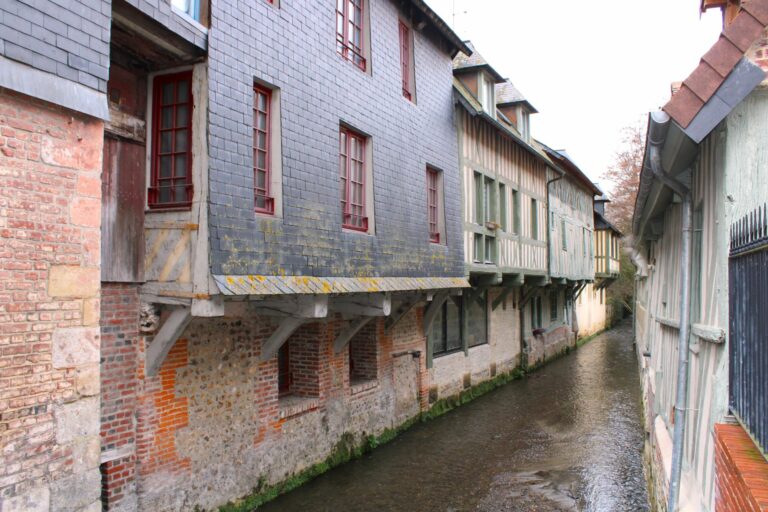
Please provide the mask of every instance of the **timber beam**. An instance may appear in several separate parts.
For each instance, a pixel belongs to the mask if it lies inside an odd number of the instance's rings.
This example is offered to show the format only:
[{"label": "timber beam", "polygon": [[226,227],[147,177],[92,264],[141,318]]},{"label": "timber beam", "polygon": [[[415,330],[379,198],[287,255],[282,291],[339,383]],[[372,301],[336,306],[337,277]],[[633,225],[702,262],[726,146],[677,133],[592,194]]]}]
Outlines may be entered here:
[{"label": "timber beam", "polygon": [[307,318],[287,317],[283,319],[278,327],[262,346],[260,357],[260,361],[267,361],[276,355],[282,346],[293,333],[302,325],[307,322]]},{"label": "timber beam", "polygon": [[166,320],[160,328],[146,351],[145,372],[146,376],[152,376],[156,375],[172,347],[192,320],[191,307],[176,308]]},{"label": "timber beam", "polygon": [[472,275],[470,281],[473,287],[484,287],[497,286],[503,283],[503,276],[501,272],[495,272],[491,274],[476,274]]},{"label": "timber beam", "polygon": [[324,318],[328,316],[328,295],[292,295],[285,297],[278,297],[261,300],[254,302],[252,309],[253,313],[257,314],[281,316],[289,316],[301,318]]},{"label": "timber beam", "polygon": [[522,294],[520,299],[519,308],[521,310],[524,308],[533,296],[538,290],[538,287],[531,287],[526,290],[525,287],[522,290]]},{"label": "timber beam", "polygon": [[346,315],[361,316],[389,316],[391,312],[391,295],[388,293],[369,293],[367,294],[359,294],[348,297],[341,297],[332,301],[331,306],[332,310]]},{"label": "timber beam", "polygon": [[334,353],[338,354],[342,352],[352,338],[364,327],[372,320],[375,318],[371,316],[351,320],[348,325],[340,332],[333,345]]}]

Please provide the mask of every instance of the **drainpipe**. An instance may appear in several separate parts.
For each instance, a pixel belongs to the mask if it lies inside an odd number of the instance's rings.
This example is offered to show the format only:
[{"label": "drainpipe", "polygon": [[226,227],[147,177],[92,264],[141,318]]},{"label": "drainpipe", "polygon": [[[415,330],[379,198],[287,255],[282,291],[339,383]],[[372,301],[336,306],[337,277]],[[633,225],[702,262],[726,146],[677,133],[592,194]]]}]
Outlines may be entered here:
[{"label": "drainpipe", "polygon": [[681,266],[680,285],[681,290],[680,305],[680,323],[679,328],[677,390],[675,404],[672,462],[667,511],[673,512],[677,510],[679,497],[685,430],[685,418],[688,390],[688,348],[690,332],[690,308],[692,220],[693,211],[690,190],[679,182],[665,174],[661,164],[661,150],[669,124],[669,116],[661,111],[651,114],[651,126],[649,131],[650,161],[652,171],[659,180],[682,198],[682,238],[680,262]]}]

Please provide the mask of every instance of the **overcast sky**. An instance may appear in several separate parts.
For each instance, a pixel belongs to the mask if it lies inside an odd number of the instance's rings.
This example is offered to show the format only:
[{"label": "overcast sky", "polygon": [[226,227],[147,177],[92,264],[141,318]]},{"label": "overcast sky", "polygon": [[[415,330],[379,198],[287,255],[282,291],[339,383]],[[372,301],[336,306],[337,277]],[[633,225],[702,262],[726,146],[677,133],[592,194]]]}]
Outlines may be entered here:
[{"label": "overcast sky", "polygon": [[716,40],[721,28],[720,11],[713,9],[699,17],[699,0],[599,0],[588,2],[569,0],[427,0],[430,6],[466,40],[471,40],[477,49],[501,75],[510,79],[540,113],[532,116],[532,135],[554,149],[566,149],[575,162],[596,182],[620,145],[622,128],[646,119],[648,112],[659,108],[669,99],[671,82],[685,79],[698,63],[700,58]]}]

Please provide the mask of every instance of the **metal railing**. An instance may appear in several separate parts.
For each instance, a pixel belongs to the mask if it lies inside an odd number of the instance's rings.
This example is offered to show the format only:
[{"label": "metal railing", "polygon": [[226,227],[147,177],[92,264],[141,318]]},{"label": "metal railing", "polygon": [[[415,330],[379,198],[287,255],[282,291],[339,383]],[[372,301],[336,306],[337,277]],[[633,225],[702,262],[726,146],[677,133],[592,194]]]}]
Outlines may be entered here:
[{"label": "metal railing", "polygon": [[768,445],[768,205],[763,205],[732,225],[729,264],[729,360],[730,364],[729,387],[729,404],[731,411],[739,420],[759,446],[765,456]]}]

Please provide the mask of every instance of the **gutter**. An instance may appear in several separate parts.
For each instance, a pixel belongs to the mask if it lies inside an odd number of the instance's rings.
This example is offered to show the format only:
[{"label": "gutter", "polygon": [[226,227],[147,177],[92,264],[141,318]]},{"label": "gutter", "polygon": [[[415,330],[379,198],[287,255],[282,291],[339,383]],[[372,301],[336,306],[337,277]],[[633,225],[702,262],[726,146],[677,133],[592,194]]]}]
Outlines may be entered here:
[{"label": "gutter", "polygon": [[677,510],[680,488],[688,392],[688,346],[690,334],[691,253],[693,208],[690,189],[666,174],[661,163],[661,150],[665,142],[671,119],[665,112],[653,112],[650,117],[648,137],[650,167],[655,177],[663,184],[682,197],[682,223],[680,265],[680,319],[678,345],[678,358],[677,389],[675,403],[672,464],[667,507],[668,511],[673,512]]}]

